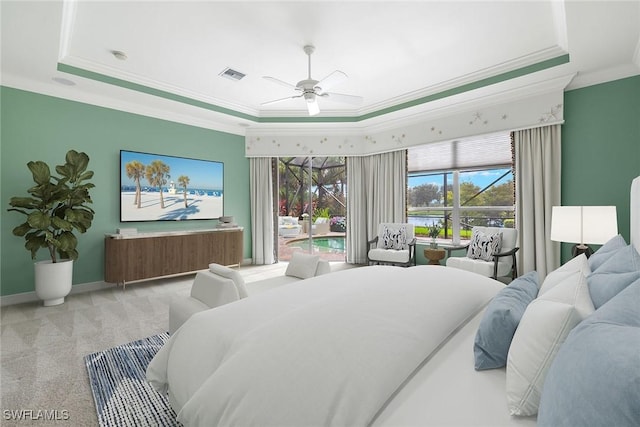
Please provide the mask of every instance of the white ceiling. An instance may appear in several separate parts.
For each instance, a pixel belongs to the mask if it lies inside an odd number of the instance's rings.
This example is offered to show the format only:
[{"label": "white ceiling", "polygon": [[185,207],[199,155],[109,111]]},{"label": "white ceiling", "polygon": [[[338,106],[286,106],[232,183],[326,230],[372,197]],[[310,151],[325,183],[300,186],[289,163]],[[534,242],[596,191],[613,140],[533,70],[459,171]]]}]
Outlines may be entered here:
[{"label": "white ceiling", "polygon": [[[397,110],[406,102],[428,103],[423,98],[517,70],[532,71],[528,67],[556,59],[560,64],[541,72],[547,78],[577,73],[569,87],[577,87],[640,74],[640,1],[366,1],[199,1],[104,1],[2,1],[2,84],[8,86],[240,134],[247,128],[268,117],[291,118],[307,116],[304,100],[298,99],[263,107],[264,102],[293,95],[292,91],[261,78],[269,75],[293,84],[307,76],[307,59],[302,46],[312,44],[317,48],[312,57],[312,77],[319,80],[336,69],[345,72],[350,79],[331,91],[362,96],[365,101],[359,107],[320,99],[321,117],[359,119],[382,115],[383,109]],[[218,76],[228,66],[247,75],[239,82]],[[117,60],[112,53],[115,49],[126,53],[127,61]],[[61,84],[53,78],[74,82],[73,86]],[[117,79],[114,84],[104,82],[108,77]]]}]

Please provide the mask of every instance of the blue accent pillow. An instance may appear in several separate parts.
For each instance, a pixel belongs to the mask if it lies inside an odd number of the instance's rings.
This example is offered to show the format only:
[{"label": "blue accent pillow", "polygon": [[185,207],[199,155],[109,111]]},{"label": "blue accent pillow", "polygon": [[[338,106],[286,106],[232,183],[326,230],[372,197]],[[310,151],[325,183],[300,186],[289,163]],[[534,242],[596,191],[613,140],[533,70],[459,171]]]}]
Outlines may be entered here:
[{"label": "blue accent pillow", "polygon": [[600,307],[637,279],[640,278],[640,255],[631,244],[621,249],[616,250],[614,254],[603,263],[594,271],[587,278],[591,298],[596,309]]},{"label": "blue accent pillow", "polygon": [[568,427],[581,426],[638,426],[640,419],[640,312],[640,280],[636,280],[575,328],[569,335],[557,354],[550,368],[544,383],[537,421],[538,426]]},{"label": "blue accent pillow", "polygon": [[475,370],[482,370],[498,368],[506,366],[507,355],[515,332],[528,304],[535,299],[538,293],[538,275],[536,271],[532,271],[516,279],[498,293],[488,305],[479,326],[474,343]]},{"label": "blue accent pillow", "polygon": [[627,245],[624,239],[621,235],[617,235],[612,238],[608,241],[594,253],[588,258],[589,266],[592,272],[594,271],[608,259],[613,256],[616,251],[627,246]]}]

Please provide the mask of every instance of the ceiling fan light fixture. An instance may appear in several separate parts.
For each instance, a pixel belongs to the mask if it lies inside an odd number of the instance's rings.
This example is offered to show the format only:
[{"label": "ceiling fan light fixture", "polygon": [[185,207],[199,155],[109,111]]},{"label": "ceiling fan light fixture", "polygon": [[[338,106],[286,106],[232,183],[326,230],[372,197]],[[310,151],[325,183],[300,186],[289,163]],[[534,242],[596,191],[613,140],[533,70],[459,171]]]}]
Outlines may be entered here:
[{"label": "ceiling fan light fixture", "polygon": [[308,111],[309,116],[313,116],[318,115],[320,111],[319,106],[315,99],[312,101],[307,101],[307,105]]},{"label": "ceiling fan light fixture", "polygon": [[339,94],[327,92],[329,88],[342,82],[347,79],[347,75],[343,71],[336,70],[320,81],[314,80],[311,76],[311,55],[315,49],[313,45],[304,45],[304,51],[308,58],[308,74],[306,79],[300,81],[295,85],[283,81],[269,76],[263,76],[263,78],[278,84],[295,90],[302,93],[301,94],[262,103],[261,105],[267,105],[291,99],[303,97],[306,102],[309,115],[312,116],[317,115],[320,111],[317,99],[319,97],[327,97],[339,102],[345,102],[353,104],[358,104],[362,102],[362,98],[358,96]]}]

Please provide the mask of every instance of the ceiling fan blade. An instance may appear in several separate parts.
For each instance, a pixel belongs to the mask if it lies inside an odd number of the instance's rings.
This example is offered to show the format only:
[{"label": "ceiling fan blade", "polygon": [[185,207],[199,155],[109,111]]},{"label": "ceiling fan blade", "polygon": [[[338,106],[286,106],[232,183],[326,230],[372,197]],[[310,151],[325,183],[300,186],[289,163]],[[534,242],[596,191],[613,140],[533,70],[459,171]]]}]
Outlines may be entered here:
[{"label": "ceiling fan blade", "polygon": [[315,88],[323,92],[328,91],[332,87],[345,81],[348,77],[343,71],[336,70],[318,82],[315,86]]},{"label": "ceiling fan blade", "polygon": [[292,96],[284,98],[274,100],[261,103],[262,106],[270,105],[273,104],[288,100],[302,97],[302,95],[294,95],[296,96]]},{"label": "ceiling fan blade", "polygon": [[325,92],[320,95],[327,98],[330,100],[338,102],[346,103],[354,105],[360,105],[363,101],[363,97],[359,96],[343,94],[330,92]]},{"label": "ceiling fan blade", "polygon": [[273,77],[267,76],[263,76],[264,79],[288,88],[291,89],[298,89],[295,85],[291,84],[279,79]]},{"label": "ceiling fan blade", "polygon": [[319,106],[317,102],[317,98],[313,96],[313,100],[307,100],[307,106],[309,115],[312,116],[317,115],[320,111]]}]

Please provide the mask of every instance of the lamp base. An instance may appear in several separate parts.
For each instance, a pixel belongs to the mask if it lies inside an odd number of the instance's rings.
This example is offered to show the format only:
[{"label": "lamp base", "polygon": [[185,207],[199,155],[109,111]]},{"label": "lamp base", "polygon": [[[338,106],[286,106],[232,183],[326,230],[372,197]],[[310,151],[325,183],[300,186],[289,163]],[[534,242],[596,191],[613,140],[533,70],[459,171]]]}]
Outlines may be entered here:
[{"label": "lamp base", "polygon": [[572,249],[572,256],[574,257],[579,256],[579,255],[584,253],[588,259],[593,253],[593,250],[587,245],[576,244]]}]

